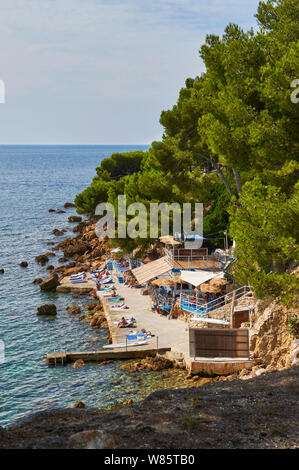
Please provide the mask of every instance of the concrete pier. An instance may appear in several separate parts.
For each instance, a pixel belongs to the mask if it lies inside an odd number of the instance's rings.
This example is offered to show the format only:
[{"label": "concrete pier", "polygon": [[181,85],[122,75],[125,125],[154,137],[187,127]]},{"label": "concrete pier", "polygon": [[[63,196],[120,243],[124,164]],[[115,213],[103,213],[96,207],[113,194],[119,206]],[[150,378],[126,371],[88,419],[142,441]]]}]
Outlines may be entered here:
[{"label": "concrete pier", "polygon": [[168,350],[164,348],[156,349],[142,349],[138,350],[137,349],[128,348],[128,350],[105,350],[93,351],[63,352],[47,353],[47,361],[48,365],[62,365],[79,360],[83,360],[86,362],[95,361],[100,362],[110,360],[120,360],[139,359],[144,358],[150,356],[154,356],[158,353],[161,354],[165,354]]}]

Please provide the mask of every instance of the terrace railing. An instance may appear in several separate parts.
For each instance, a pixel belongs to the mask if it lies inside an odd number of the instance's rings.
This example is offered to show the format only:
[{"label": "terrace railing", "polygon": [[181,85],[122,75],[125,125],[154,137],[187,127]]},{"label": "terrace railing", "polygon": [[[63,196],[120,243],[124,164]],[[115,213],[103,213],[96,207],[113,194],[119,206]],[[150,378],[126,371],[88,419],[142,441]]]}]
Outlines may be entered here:
[{"label": "terrace railing", "polygon": [[171,250],[167,250],[166,253],[166,259],[168,263],[172,266],[174,266],[174,262],[177,261],[182,261],[187,262],[187,266],[189,269],[189,266],[190,262],[195,261],[203,260],[207,260],[210,258],[209,255],[192,254],[193,253],[187,254],[186,253],[174,254]]},{"label": "terrace railing", "polygon": [[201,299],[194,299],[194,295],[185,294],[181,293],[180,296],[180,307],[184,310],[195,314],[204,315],[215,310],[223,307],[229,304],[233,301],[237,301],[251,292],[250,286],[243,286],[223,296],[211,301],[206,303]]}]

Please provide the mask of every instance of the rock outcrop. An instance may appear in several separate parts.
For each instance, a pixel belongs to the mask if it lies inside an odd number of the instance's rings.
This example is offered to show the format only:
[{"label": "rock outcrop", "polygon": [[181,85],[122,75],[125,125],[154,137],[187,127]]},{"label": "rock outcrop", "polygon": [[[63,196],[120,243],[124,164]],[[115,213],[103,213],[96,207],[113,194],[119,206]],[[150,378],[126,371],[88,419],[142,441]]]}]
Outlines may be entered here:
[{"label": "rock outcrop", "polygon": [[61,236],[65,233],[64,232],[63,230],[55,229],[51,232],[56,236]]},{"label": "rock outcrop", "polygon": [[52,273],[42,282],[40,284],[40,289],[43,291],[55,291],[56,289],[59,284],[59,278],[57,274],[58,273]]},{"label": "rock outcrop", "polygon": [[82,217],[78,216],[70,216],[68,219],[69,222],[72,223],[80,222],[82,221]]},{"label": "rock outcrop", "polygon": [[86,404],[85,406],[85,403],[81,401],[78,401],[72,405],[71,408],[85,408]]},{"label": "rock outcrop", "polygon": [[67,309],[65,310],[67,310],[69,314],[80,314],[81,312],[81,308],[78,306],[69,306],[65,308]]},{"label": "rock outcrop", "polygon": [[20,264],[21,267],[28,267],[28,262],[24,261],[23,260]]},{"label": "rock outcrop", "polygon": [[40,255],[35,258],[35,261],[43,266],[44,265],[49,261],[49,259],[47,255],[43,254],[44,255]]},{"label": "rock outcrop", "polygon": [[67,202],[64,204],[64,208],[76,208],[75,204],[73,203]]},{"label": "rock outcrop", "polygon": [[294,310],[289,310],[281,304],[273,301],[256,320],[253,326],[250,330],[250,349],[252,352],[255,359],[259,359],[267,368],[283,368],[291,366],[291,345],[294,338],[288,331],[288,322],[290,315],[294,314]]},{"label": "rock outcrop", "polygon": [[143,370],[156,371],[172,368],[174,363],[166,358],[160,356],[156,356],[154,357],[146,357],[146,358],[139,361],[129,362],[121,366],[121,369],[131,371]]},{"label": "rock outcrop", "polygon": [[38,315],[57,315],[57,313],[56,306],[53,304],[46,304],[39,307],[38,308]]},{"label": "rock outcrop", "polygon": [[76,361],[75,361],[72,367],[75,368],[84,367],[85,365],[85,364],[84,360],[80,359]]}]

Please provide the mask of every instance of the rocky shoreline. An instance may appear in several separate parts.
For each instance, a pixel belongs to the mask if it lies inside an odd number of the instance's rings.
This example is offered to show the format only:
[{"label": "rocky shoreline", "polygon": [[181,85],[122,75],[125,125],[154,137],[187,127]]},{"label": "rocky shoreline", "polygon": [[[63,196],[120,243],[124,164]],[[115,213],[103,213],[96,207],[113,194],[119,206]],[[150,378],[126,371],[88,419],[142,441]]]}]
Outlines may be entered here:
[{"label": "rocky shoreline", "polygon": [[298,425],[297,387],[299,370],[296,366],[283,371],[276,371],[246,381],[238,380],[208,384],[198,388],[175,390],[171,389],[156,391],[143,400],[113,411],[95,411],[80,409],[59,409],[35,414],[5,429],[0,428],[0,449],[69,449],[73,448],[98,449],[237,449],[294,449],[298,447]]},{"label": "rocky shoreline", "polygon": [[[246,446],[268,447],[289,448],[295,446],[293,423],[289,411],[285,417],[293,428],[290,433],[276,431],[275,424],[281,418],[277,408],[277,391],[287,406],[294,406],[294,381],[298,374],[298,368],[294,367],[281,371],[271,372],[277,368],[284,369],[292,365],[289,359],[289,351],[292,338],[287,332],[287,311],[275,303],[266,307],[260,305],[261,314],[251,337],[251,347],[255,360],[255,364],[252,370],[224,377],[210,377],[192,376],[185,371],[174,370],[174,364],[161,358],[148,358],[123,363],[120,368],[128,372],[173,370],[171,388],[154,392],[144,400],[115,411],[97,411],[73,409],[57,410],[39,413],[19,422],[5,430],[0,428],[0,448],[72,448],[96,446],[94,448],[111,448],[130,448],[129,444],[119,428],[124,425],[124,417],[137,416],[135,425],[129,420],[126,431],[129,435],[134,434],[134,443],[132,448],[156,448],[183,447],[186,438],[186,447],[242,448],[248,431],[239,430],[239,423],[250,414],[253,429],[259,429],[264,442],[260,445],[255,431]],[[72,298],[91,294],[91,287],[80,289],[65,286],[62,282],[64,278],[82,271],[86,271],[103,266],[109,249],[105,239],[98,239],[95,233],[95,221],[74,219],[75,215],[71,220],[79,223],[73,229],[74,237],[65,239],[58,243],[48,242],[52,251],[38,256],[34,260],[51,273],[44,279],[39,278],[32,281],[43,290],[72,294]],[[96,299],[87,304],[85,313],[81,312],[80,307],[71,303],[66,309],[71,316],[93,328],[107,328],[108,324],[101,303]],[[274,412],[265,410],[266,419],[269,423],[269,431],[263,431],[265,424],[259,422],[256,409],[260,406],[250,393],[256,389],[264,404],[266,395],[272,397]],[[235,436],[228,440],[221,437],[225,423],[233,429],[238,428]],[[209,407],[212,399],[215,415],[213,423],[207,417],[201,421],[201,413],[208,416],[210,412],[204,411],[206,402]],[[48,304],[39,308],[39,314],[57,315],[55,306]],[[48,264],[60,249],[64,254],[58,261],[63,264],[55,268]],[[244,394],[243,404],[236,407],[232,402],[241,400],[237,393]],[[160,419],[161,410],[167,407],[167,415]],[[200,430],[200,439],[196,441],[192,435],[194,430],[196,435]],[[280,345],[277,355],[273,349],[274,342]],[[142,432],[149,433],[149,440],[145,443]],[[79,408],[86,406],[82,401],[72,407]],[[231,413],[235,422],[225,420]],[[28,430],[28,438],[24,439],[22,434]],[[83,362],[72,367],[82,367],[86,364]],[[227,390],[231,390],[231,403],[228,397]],[[278,384],[273,394],[274,382]],[[235,412],[239,406],[241,415]],[[264,384],[265,389],[261,390],[260,384]],[[236,436],[241,436],[239,443]],[[178,374],[177,383],[174,376]],[[263,333],[261,341],[260,329]],[[205,429],[213,432],[206,433]],[[267,335],[263,335],[266,328]]]}]

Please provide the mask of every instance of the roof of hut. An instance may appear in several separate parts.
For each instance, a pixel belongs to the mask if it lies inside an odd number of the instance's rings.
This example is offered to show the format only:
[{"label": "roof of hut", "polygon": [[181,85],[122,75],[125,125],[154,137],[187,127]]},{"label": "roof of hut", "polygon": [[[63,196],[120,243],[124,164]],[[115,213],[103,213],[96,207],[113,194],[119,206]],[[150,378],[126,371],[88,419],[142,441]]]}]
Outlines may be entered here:
[{"label": "roof of hut", "polygon": [[173,286],[174,284],[173,280],[171,279],[161,278],[159,278],[152,281],[151,280],[151,284],[158,287],[167,286]]}]

